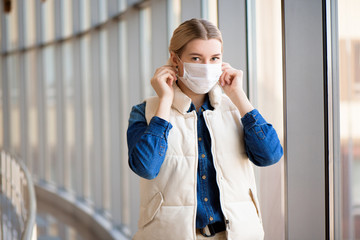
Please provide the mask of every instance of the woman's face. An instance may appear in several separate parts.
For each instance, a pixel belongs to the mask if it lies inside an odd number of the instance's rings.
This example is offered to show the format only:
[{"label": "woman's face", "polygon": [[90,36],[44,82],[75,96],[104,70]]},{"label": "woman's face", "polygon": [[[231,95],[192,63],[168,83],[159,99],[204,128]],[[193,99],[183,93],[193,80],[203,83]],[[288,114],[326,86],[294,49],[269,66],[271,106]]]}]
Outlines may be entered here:
[{"label": "woman's face", "polygon": [[183,62],[191,63],[208,64],[213,64],[222,63],[222,45],[220,41],[216,39],[203,40],[201,39],[194,39],[187,44],[183,52],[180,57],[181,61],[176,57],[178,56],[172,57],[173,61],[178,60],[174,63],[178,66],[178,75],[183,76]]}]

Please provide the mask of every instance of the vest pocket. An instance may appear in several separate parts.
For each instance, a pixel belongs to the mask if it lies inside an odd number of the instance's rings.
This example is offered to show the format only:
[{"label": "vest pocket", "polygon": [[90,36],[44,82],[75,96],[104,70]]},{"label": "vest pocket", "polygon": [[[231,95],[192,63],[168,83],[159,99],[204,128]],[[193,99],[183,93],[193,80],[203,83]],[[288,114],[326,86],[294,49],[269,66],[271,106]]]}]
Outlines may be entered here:
[{"label": "vest pocket", "polygon": [[261,216],[259,206],[257,199],[254,194],[252,189],[250,187],[249,190],[249,194],[252,201],[254,205],[258,216],[261,222]]},{"label": "vest pocket", "polygon": [[148,204],[148,205],[142,208],[142,212],[141,216],[139,220],[139,227],[143,227],[152,221],[160,209],[160,208],[163,203],[163,196],[161,192],[158,192],[151,200]]}]

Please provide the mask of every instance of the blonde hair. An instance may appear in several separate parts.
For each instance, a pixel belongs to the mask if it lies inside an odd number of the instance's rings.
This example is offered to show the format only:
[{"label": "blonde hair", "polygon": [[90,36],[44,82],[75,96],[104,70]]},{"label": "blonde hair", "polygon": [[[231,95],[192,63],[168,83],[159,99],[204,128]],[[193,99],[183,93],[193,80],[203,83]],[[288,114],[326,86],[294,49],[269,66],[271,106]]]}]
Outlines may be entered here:
[{"label": "blonde hair", "polygon": [[195,39],[209,40],[210,39],[216,39],[223,43],[222,36],[220,30],[212,23],[206,20],[193,18],[184,22],[176,28],[171,39],[169,47],[169,51],[172,51],[180,57],[186,46],[189,42]]}]

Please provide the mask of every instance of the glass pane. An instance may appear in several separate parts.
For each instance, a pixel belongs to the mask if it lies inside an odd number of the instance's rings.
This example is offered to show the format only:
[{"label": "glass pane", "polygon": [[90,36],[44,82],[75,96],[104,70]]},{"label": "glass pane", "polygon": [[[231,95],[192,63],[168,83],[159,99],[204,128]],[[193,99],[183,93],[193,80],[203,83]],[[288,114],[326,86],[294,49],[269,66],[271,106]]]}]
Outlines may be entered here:
[{"label": "glass pane", "polygon": [[57,164],[56,159],[57,135],[56,102],[56,92],[55,69],[55,50],[53,46],[49,46],[44,49],[44,54],[43,58],[44,62],[44,74],[45,94],[46,104],[45,111],[47,124],[46,133],[47,131],[46,142],[46,148],[47,155],[45,158],[45,180],[50,181],[56,182],[56,178]]},{"label": "glass pane", "polygon": [[90,26],[90,0],[81,0],[80,5],[80,12],[81,30],[85,30],[89,28]]},{"label": "glass pane", "polygon": [[5,45],[6,50],[15,50],[18,44],[18,22],[17,1],[12,1],[11,4],[12,4],[11,11],[10,13],[5,14],[3,19],[5,20],[4,23],[5,31],[6,47]]},{"label": "glass pane", "polygon": [[43,41],[47,42],[55,39],[55,25],[54,16],[55,18],[54,9],[54,1],[43,1],[41,5],[42,21]]},{"label": "glass pane", "polygon": [[106,21],[107,17],[107,0],[103,0],[99,2],[99,21],[102,22]]},{"label": "glass pane", "polygon": [[25,39],[25,45],[28,46],[34,45],[36,42],[36,22],[35,9],[36,3],[35,5],[35,0],[28,0],[24,1],[24,11],[25,17],[24,15],[26,32]]},{"label": "glass pane", "polygon": [[209,20],[211,22],[217,26],[218,24],[218,1],[216,0],[202,0],[201,4],[202,18]]},{"label": "glass pane", "polygon": [[20,118],[20,92],[19,77],[18,72],[19,60],[18,55],[11,55],[6,58],[7,62],[8,77],[9,89],[9,93],[10,125],[10,149],[15,153],[20,155],[20,142],[21,134],[20,129],[21,131],[20,125],[21,127]]},{"label": "glass pane", "polygon": [[28,134],[29,140],[28,138],[29,143],[28,166],[29,170],[36,175],[40,174],[39,173],[39,154],[38,150],[39,148],[38,115],[38,87],[36,75],[36,51],[31,51],[26,53],[25,58],[26,64],[25,68],[26,72],[25,77],[26,75],[27,87],[27,96],[28,118]]},{"label": "glass pane", "polygon": [[[4,135],[3,122],[3,101],[3,81],[4,81],[2,77],[0,77],[0,149],[3,149],[4,147],[4,141],[3,143]],[[0,76],[2,76],[3,60],[4,59],[0,58]]]},{"label": "glass pane", "polygon": [[151,69],[151,10],[148,6],[148,8],[144,8],[140,10],[140,43],[141,65],[142,91],[143,89],[142,94],[147,97],[151,96],[152,92],[152,88],[149,80],[151,77],[152,73],[150,69]]},{"label": "glass pane", "polygon": [[108,58],[108,54],[109,50],[108,45],[108,35],[106,29],[100,31],[100,74],[102,93],[101,91],[102,100],[101,98],[102,105],[100,109],[102,116],[101,126],[99,126],[102,130],[102,142],[103,146],[102,163],[102,179],[101,179],[103,186],[102,185],[103,203],[103,209],[107,212],[110,208],[110,181],[110,150],[111,152],[110,145],[110,135],[112,130],[110,127],[110,120],[111,116],[110,107],[110,102],[109,76],[108,67],[109,63]]},{"label": "glass pane", "polygon": [[92,93],[90,73],[89,68],[90,70],[90,38],[88,34],[81,39],[81,69],[84,99],[84,123],[84,135],[85,141],[84,145],[84,149],[85,147],[83,172],[84,176],[84,198],[89,198],[91,193],[91,189],[90,182],[91,182],[90,175],[90,164],[92,160],[93,154],[92,156],[93,142],[93,123],[92,118],[93,112],[93,108],[91,100],[93,96]]},{"label": "glass pane", "polygon": [[70,185],[73,190],[73,178],[71,172],[72,169],[75,169],[75,167],[70,167],[75,164],[75,134],[74,97],[74,87],[73,50],[72,42],[68,41],[63,44],[63,66],[64,88],[64,95],[65,102],[64,106],[65,122],[64,127],[65,125],[65,141],[64,168],[66,179],[64,179],[65,183],[65,187],[70,187]]},{"label": "glass pane", "polygon": [[[255,16],[256,30],[255,45],[256,57],[255,55],[256,74],[253,74],[257,81],[249,83],[252,88],[250,92],[254,93],[251,100],[259,110],[266,120],[274,126],[279,136],[281,142],[283,143],[283,110],[282,61],[282,45],[281,22],[281,0],[258,0],[255,5]],[[281,159],[280,162],[272,166],[264,168],[257,169],[258,175],[259,192],[262,211],[263,222],[265,233],[265,239],[285,239],[284,191],[284,163]],[[250,17],[254,20],[254,16]]]},{"label": "glass pane", "polygon": [[62,10],[63,8],[62,15],[64,16],[61,16],[63,21],[62,23],[63,25],[63,33],[64,37],[66,37],[71,36],[72,32],[72,24],[73,20],[72,9],[72,1],[70,0],[62,0]]},{"label": "glass pane", "polygon": [[167,15],[168,23],[168,40],[170,40],[172,36],[173,32],[181,23],[181,0],[167,0],[167,11],[168,17]]},{"label": "glass pane", "polygon": [[353,26],[360,26],[360,2],[356,0],[338,0],[338,7],[339,35],[339,63],[340,85],[340,118],[341,164],[342,172],[340,185],[342,197],[342,217],[341,221],[342,227],[342,239],[360,239],[360,124],[360,52],[360,28]]}]

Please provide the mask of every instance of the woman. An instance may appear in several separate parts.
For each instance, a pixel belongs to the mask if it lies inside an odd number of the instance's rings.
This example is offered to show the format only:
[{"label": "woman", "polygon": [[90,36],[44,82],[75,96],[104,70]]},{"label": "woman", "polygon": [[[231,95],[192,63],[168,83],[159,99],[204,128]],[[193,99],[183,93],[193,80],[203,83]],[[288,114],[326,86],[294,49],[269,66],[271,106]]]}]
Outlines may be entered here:
[{"label": "woman", "polygon": [[130,117],[127,135],[129,152],[129,166],[141,179],[141,190],[140,217],[137,232],[133,239],[150,240],[231,239],[263,239],[263,231],[252,165],[267,166],[275,163],[281,158],[283,151],[276,132],[251,104],[242,88],[243,72],[232,68],[229,64],[222,62],[222,37],[218,28],[208,21],[199,19],[192,19],[183,23],[174,31],[169,48],[170,55],[169,64],[157,69],[151,81],[152,85],[158,96],[147,99],[143,103],[133,107]]}]

